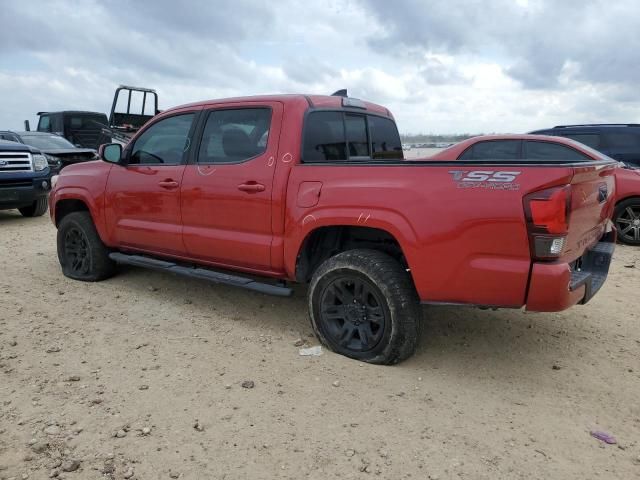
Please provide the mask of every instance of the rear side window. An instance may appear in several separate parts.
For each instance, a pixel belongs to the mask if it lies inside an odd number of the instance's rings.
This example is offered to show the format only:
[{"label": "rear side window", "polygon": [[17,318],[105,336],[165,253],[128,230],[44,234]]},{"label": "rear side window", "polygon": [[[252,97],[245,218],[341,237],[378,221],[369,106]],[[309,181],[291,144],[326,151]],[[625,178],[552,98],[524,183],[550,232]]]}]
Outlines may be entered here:
[{"label": "rear side window", "polygon": [[568,161],[592,161],[593,159],[582,153],[574,149],[567,146],[549,142],[535,141],[525,141],[525,153],[524,158],[527,160],[538,160],[549,161],[553,160]]},{"label": "rear side window", "polygon": [[597,150],[601,147],[601,142],[599,134],[588,134],[562,134],[561,136],[574,140],[590,147]]},{"label": "rear side window", "polygon": [[640,148],[640,134],[626,133],[616,133],[612,132],[605,134],[607,143],[609,148],[613,149],[622,148]]},{"label": "rear side window", "polygon": [[244,161],[264,153],[266,149],[271,120],[271,108],[246,108],[213,111],[209,113],[204,130],[198,156],[198,163],[236,163]]},{"label": "rear side window", "polygon": [[492,140],[479,142],[466,150],[459,158],[462,160],[478,160],[482,161],[487,160],[515,160],[520,158],[520,140]]},{"label": "rear side window", "polygon": [[303,151],[303,161],[307,163],[349,161],[380,159],[402,159],[403,155],[400,138],[395,124],[392,120],[371,115],[336,111],[318,111],[309,113],[305,125]]}]

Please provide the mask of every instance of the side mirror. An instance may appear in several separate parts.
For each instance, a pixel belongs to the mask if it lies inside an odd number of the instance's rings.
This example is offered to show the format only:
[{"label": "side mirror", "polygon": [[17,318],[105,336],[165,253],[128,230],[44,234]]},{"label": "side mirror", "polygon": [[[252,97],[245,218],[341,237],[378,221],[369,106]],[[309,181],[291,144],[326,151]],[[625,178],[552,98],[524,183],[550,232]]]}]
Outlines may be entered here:
[{"label": "side mirror", "polygon": [[122,145],[117,143],[111,143],[109,144],[104,144],[99,147],[99,155],[101,159],[107,162],[117,164],[121,164],[122,156]]},{"label": "side mirror", "polygon": [[27,132],[31,130],[30,128],[30,124],[29,120],[24,120],[24,127],[26,132],[27,130]]}]

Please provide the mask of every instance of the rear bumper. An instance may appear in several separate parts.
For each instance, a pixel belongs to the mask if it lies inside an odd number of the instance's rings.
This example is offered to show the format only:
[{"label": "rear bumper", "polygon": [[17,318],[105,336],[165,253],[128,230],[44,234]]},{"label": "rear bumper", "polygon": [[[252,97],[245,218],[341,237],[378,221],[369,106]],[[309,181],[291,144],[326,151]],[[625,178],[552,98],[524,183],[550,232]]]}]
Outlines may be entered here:
[{"label": "rear bumper", "polygon": [[595,246],[585,252],[583,256],[571,264],[565,263],[533,263],[526,305],[526,310],[541,312],[551,312],[564,310],[576,304],[585,304],[597,293],[604,283],[607,277],[615,245],[615,232],[609,232]]},{"label": "rear bumper", "polygon": [[37,199],[47,196],[51,187],[49,170],[47,169],[43,173],[15,174],[10,177],[4,177],[0,178],[0,210],[26,207],[34,203]]}]

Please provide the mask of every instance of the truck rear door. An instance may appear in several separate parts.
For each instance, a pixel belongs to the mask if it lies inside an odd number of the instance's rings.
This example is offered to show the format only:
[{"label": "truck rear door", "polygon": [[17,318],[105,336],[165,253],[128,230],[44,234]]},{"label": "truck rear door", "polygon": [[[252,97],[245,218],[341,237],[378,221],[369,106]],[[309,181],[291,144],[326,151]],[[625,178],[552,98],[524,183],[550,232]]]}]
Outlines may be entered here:
[{"label": "truck rear door", "polygon": [[278,147],[283,107],[280,102],[243,102],[239,103],[225,103],[218,106],[212,105],[203,115],[203,130],[196,140],[193,163],[186,167],[181,192],[183,239],[189,256],[208,262],[259,271],[271,270],[271,245],[273,238],[271,222],[272,208],[272,190]]}]

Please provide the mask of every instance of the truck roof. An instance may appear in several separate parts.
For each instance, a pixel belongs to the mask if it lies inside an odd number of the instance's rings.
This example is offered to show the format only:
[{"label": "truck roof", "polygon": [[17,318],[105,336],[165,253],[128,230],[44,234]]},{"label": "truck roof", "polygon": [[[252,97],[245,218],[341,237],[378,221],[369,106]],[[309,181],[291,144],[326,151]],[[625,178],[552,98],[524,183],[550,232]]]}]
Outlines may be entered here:
[{"label": "truck roof", "polygon": [[101,112],[89,111],[69,110],[66,110],[62,111],[45,111],[37,112],[38,116],[46,114],[48,115],[65,114],[76,114],[95,115],[106,116],[106,114]]},{"label": "truck roof", "polygon": [[363,106],[366,111],[380,114],[392,118],[394,117],[387,108],[377,104],[357,99],[351,97],[328,95],[283,94],[270,95],[248,96],[206,100],[178,106],[162,111],[165,113],[180,109],[187,107],[192,107],[224,104],[228,103],[259,102],[277,101],[285,104],[305,104],[310,108],[336,108],[341,109],[344,107],[359,110],[363,109],[345,104],[345,98],[352,102],[357,102]]}]

